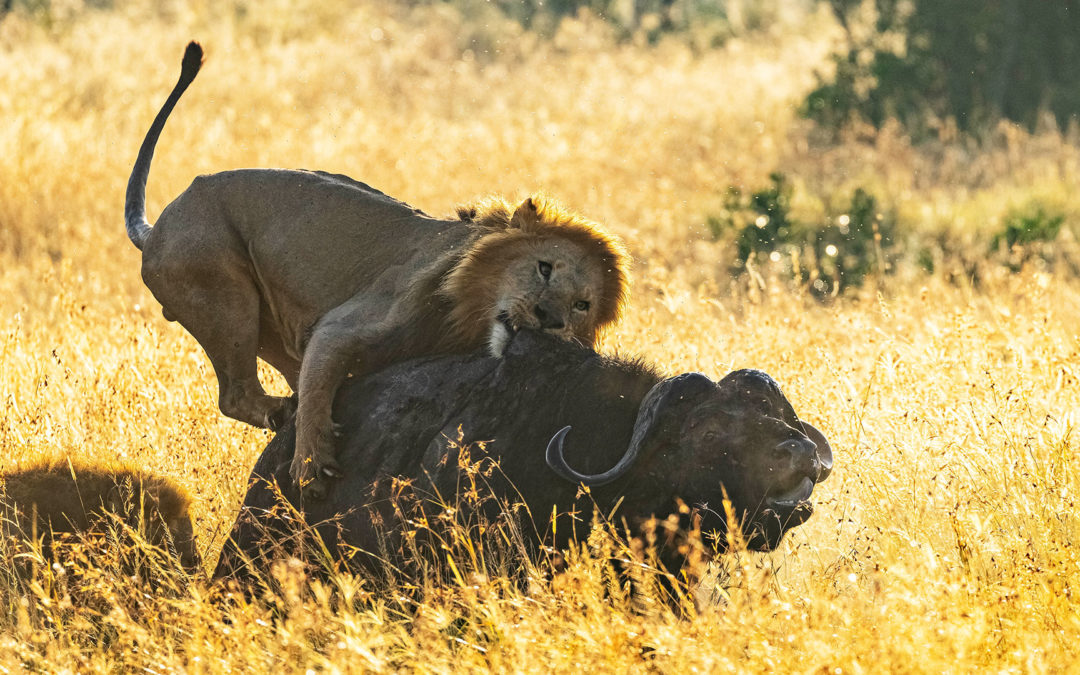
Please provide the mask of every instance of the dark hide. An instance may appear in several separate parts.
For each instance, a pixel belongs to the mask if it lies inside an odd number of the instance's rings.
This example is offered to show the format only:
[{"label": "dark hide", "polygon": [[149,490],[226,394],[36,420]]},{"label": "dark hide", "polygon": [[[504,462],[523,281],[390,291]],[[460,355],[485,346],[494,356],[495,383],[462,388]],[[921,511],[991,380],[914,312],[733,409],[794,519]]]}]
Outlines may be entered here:
[{"label": "dark hide", "polygon": [[[685,527],[698,515],[703,532],[727,530],[721,503],[727,491],[751,549],[775,548],[786,530],[810,517],[809,485],[824,479],[831,469],[831,450],[819,431],[801,423],[773,379],[759,371],[735,371],[718,384],[697,373],[664,379],[641,363],[616,360],[542,334],[518,332],[501,360],[481,354],[426,358],[396,365],[359,380],[350,380],[338,395],[334,417],[341,424],[338,456],[345,476],[333,482],[326,498],[303,505],[288,473],[296,435],[290,423],[270,442],[253,469],[249,491],[214,576],[245,576],[244,556],[264,569],[267,557],[290,550],[291,517],[278,501],[279,493],[316,527],[334,559],[350,553],[353,566],[379,568],[378,555],[397,565],[405,527],[395,515],[390,499],[396,477],[411,479],[413,493],[438,494],[452,504],[463,480],[458,448],[466,446],[471,462],[498,461],[486,482],[496,497],[525,502],[533,520],[522,529],[545,544],[560,547],[587,536],[593,501],[605,516],[622,499],[616,515],[635,527],[653,515],[662,519],[673,513]],[[565,464],[581,474],[599,474],[617,466],[634,438],[640,450],[624,474],[586,494],[545,459],[550,439],[566,425]],[[559,514],[556,540],[550,536],[553,506]],[[582,512],[576,519],[566,514],[575,508]],[[679,498],[695,510],[679,509]]]}]

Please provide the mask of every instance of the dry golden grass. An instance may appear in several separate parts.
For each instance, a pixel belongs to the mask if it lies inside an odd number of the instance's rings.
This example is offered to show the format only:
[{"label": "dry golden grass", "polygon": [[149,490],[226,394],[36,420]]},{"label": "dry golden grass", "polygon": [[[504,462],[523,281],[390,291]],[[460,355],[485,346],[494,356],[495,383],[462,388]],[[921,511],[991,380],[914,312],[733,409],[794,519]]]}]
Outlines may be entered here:
[{"label": "dry golden grass", "polygon": [[106,609],[73,606],[46,569],[33,585],[1,577],[0,672],[327,670],[690,672],[1075,671],[1080,660],[1080,536],[1077,419],[1080,412],[1080,281],[1036,267],[1014,275],[988,265],[977,288],[908,269],[826,305],[768,277],[764,287],[726,279],[727,254],[703,237],[703,219],[717,208],[729,183],[757,187],[778,167],[796,179],[801,210],[822,210],[821,197],[866,184],[889,196],[908,227],[950,232],[961,241],[994,228],[1004,209],[1034,196],[1078,215],[1079,148],[1053,130],[1031,137],[1005,127],[979,151],[959,141],[915,149],[894,129],[822,147],[793,112],[837,32],[824,15],[796,16],[770,34],[735,39],[716,51],[696,52],[675,39],[650,47],[615,43],[599,20],[568,21],[550,41],[480,13],[466,19],[447,6],[347,8],[348,2],[135,2],[111,11],[86,11],[74,0],[45,18],[8,15],[0,23],[0,470],[45,453],[133,460],[177,479],[194,494],[197,536],[212,561],[240,502],[248,471],[269,436],[218,414],[215,378],[201,349],[178,325],[167,323],[138,277],[139,257],[122,230],[123,189],[140,140],[176,76],[185,41],[198,37],[207,49],[208,63],[165,129],[147,189],[151,219],[198,174],[244,166],[307,167],[347,173],[435,214],[490,191],[516,197],[540,188],[623,236],[637,256],[632,309],[606,348],[644,355],[671,372],[699,369],[716,377],[735,367],[756,366],[777,376],[799,413],[822,429],[834,444],[837,471],[815,491],[817,514],[775,553],[729,560],[728,602],[683,621],[660,609],[638,614],[604,596],[602,573],[586,558],[552,584],[524,592],[496,578],[429,590],[417,607],[372,594],[363,581],[341,579],[339,593],[302,593],[288,569],[281,570],[283,592],[267,604],[213,601],[215,590],[197,579],[154,594],[118,578],[86,572]]}]

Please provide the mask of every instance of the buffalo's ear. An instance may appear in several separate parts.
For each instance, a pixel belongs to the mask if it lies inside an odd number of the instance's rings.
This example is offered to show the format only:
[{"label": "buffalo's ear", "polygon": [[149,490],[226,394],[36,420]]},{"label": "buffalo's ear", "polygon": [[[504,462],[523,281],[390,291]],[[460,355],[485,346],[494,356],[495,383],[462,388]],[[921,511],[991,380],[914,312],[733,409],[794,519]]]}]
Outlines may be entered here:
[{"label": "buffalo's ear", "polygon": [[529,197],[520,204],[514,212],[510,221],[510,227],[520,229],[524,231],[530,231],[534,229],[539,222],[539,207],[534,197]]}]

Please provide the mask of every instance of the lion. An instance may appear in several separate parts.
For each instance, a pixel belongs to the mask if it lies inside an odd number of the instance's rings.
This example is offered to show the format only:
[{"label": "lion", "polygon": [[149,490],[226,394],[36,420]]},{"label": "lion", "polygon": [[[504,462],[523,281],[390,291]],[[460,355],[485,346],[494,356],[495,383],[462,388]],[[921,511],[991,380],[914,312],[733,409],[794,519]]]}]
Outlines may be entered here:
[{"label": "lion", "polygon": [[52,458],[23,467],[2,475],[3,488],[0,492],[5,523],[15,526],[26,537],[41,538],[45,555],[51,557],[53,538],[61,533],[84,534],[104,531],[111,515],[133,530],[142,532],[147,541],[157,546],[175,551],[181,566],[192,573],[201,565],[189,512],[190,498],[182,488],[169,478],[149,473],[124,463],[104,464]]},{"label": "lion", "polygon": [[[242,169],[201,176],[164,209],[152,228],[145,214],[145,187],[156,142],[170,113],[203,64],[202,48],[194,41],[185,50],[180,78],[144,138],[127,187],[125,214],[128,237],[142,252],[142,279],[162,306],[165,319],[178,321],[196,338],[212,362],[219,384],[219,407],[226,416],[276,431],[295,412],[297,443],[290,475],[309,497],[320,498],[328,488],[324,480],[340,473],[334,458],[335,427],[331,412],[336,391],[347,376],[374,372],[392,363],[430,354],[464,352],[486,347],[496,356],[516,328],[536,328],[593,346],[601,330],[618,320],[627,297],[629,257],[620,242],[595,224],[536,194],[515,207],[496,197],[458,209],[457,218],[437,219],[350,177],[318,171],[274,169]],[[298,398],[268,396],[257,377],[257,356],[281,372]]]}]

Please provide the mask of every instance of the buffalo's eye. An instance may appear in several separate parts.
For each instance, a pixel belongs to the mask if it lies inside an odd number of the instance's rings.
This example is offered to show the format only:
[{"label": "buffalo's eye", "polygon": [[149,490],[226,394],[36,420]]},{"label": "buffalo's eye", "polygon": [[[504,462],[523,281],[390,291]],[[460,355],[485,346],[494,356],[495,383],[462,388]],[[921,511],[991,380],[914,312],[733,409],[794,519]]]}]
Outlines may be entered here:
[{"label": "buffalo's eye", "polygon": [[715,431],[705,431],[704,440],[707,442],[711,442],[715,441],[717,435]]},{"label": "buffalo's eye", "polygon": [[543,261],[538,261],[538,271],[542,278],[549,279],[552,271],[552,267],[551,263]]},{"label": "buffalo's eye", "polygon": [[584,300],[580,300],[574,303],[574,309],[584,312],[590,308],[590,303]]}]

